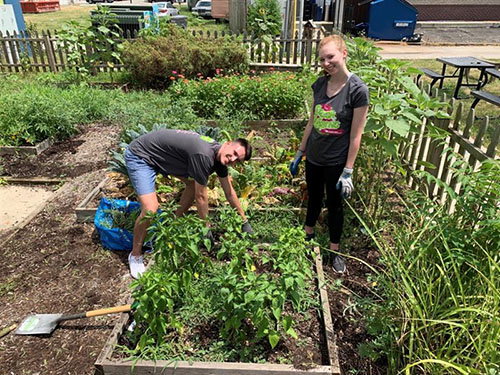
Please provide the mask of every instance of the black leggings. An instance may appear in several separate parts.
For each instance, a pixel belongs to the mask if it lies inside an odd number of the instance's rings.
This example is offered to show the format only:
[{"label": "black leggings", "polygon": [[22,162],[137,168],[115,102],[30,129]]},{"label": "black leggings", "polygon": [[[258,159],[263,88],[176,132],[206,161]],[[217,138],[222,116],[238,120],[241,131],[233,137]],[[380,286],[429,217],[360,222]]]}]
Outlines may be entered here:
[{"label": "black leggings", "polygon": [[336,189],[336,185],[340,176],[343,171],[344,165],[328,166],[324,167],[314,165],[306,160],[306,178],[308,194],[308,205],[305,226],[314,227],[321,211],[325,187],[326,183],[329,233],[331,243],[339,243],[343,227],[343,210],[342,201],[339,190]]}]

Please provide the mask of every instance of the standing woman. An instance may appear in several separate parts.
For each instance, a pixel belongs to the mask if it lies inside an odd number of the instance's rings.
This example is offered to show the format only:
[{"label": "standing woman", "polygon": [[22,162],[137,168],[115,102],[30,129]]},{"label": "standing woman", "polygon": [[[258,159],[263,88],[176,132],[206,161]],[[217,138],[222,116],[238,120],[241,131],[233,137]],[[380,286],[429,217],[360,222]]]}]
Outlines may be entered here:
[{"label": "standing woman", "polygon": [[[306,179],[309,198],[305,226],[306,240],[314,239],[314,228],[321,211],[324,193],[326,184],[330,249],[337,253],[341,252],[339,246],[343,225],[343,213],[342,198],[348,198],[353,191],[352,174],[355,160],[359,151],[361,139],[367,116],[369,101],[368,87],[359,77],[347,70],[346,63],[348,52],[344,41],[340,35],[331,35],[322,39],[319,45],[320,64],[324,70],[325,75],[317,79],[312,86],[313,92],[313,106],[311,116],[305,129],[301,143],[294,159],[290,166],[290,172],[295,176],[304,153],[306,154]],[[342,273],[347,270],[343,256],[335,254],[332,259],[332,266],[335,272]]]}]

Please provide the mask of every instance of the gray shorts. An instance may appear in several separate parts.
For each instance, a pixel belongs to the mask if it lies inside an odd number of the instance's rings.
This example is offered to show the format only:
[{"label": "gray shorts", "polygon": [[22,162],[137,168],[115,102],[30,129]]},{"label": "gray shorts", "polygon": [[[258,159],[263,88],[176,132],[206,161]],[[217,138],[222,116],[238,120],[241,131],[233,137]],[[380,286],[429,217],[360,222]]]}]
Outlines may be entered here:
[{"label": "gray shorts", "polygon": [[136,192],[139,196],[152,193],[156,191],[155,186],[156,177],[157,173],[153,168],[142,159],[136,156],[127,148],[125,153],[125,157],[126,165],[130,181]]}]

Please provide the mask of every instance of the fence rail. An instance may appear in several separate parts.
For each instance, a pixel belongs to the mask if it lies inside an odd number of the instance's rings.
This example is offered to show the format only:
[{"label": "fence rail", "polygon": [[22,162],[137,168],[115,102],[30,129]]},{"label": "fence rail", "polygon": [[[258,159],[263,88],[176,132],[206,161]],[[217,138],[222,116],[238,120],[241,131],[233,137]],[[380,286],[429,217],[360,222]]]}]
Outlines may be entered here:
[{"label": "fence rail", "polygon": [[[448,109],[449,119],[432,119],[423,121],[418,132],[411,135],[407,141],[400,146],[399,153],[407,172],[419,171],[426,171],[438,180],[444,182],[454,191],[460,195],[461,189],[460,183],[451,176],[457,153],[462,156],[472,168],[476,169],[479,163],[485,160],[498,158],[498,147],[500,143],[500,126],[490,129],[489,116],[483,118],[479,126],[473,127],[476,118],[474,109],[464,109],[464,103],[452,98],[448,101]],[[438,200],[447,206],[448,211],[452,212],[454,208],[454,203],[450,198],[446,190],[442,185],[432,182],[428,185],[421,184],[413,173],[409,173],[407,179],[409,186],[413,189],[421,189],[424,185],[430,197]],[[440,139],[431,134],[431,128],[427,121],[443,131],[445,136]],[[433,92],[433,96],[440,96],[446,102],[446,94],[441,94],[437,89]],[[487,130],[491,130],[489,139],[486,139]],[[425,88],[421,86],[421,90],[429,92],[429,87]]]},{"label": "fence rail", "polygon": [[[68,57],[72,50],[56,34],[49,31],[38,33],[24,32],[4,35],[0,31],[0,71],[6,72],[39,71],[61,72],[73,68]],[[294,38],[275,37],[269,45],[255,40],[248,34],[235,34],[223,32],[210,32],[192,31],[192,35],[208,39],[229,38],[240,40],[246,46],[251,65],[262,68],[269,64],[279,69],[299,69],[304,65],[308,65],[314,69],[320,69],[318,48],[323,32],[319,31],[310,38],[298,38],[298,32]],[[106,61],[95,68],[100,71],[120,70],[124,69],[124,64],[115,63],[111,68]],[[137,31],[125,30],[122,40],[137,40]],[[86,46],[81,49],[84,57],[95,53],[92,46]]]}]

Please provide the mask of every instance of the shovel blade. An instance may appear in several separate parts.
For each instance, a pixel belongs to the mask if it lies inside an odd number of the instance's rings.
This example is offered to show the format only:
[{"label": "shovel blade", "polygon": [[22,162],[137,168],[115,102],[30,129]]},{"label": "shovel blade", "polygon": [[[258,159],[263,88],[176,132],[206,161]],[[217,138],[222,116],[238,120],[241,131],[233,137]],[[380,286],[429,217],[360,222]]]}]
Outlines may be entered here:
[{"label": "shovel blade", "polygon": [[58,324],[62,314],[36,314],[29,316],[21,323],[19,327],[15,332],[16,335],[36,335],[51,334]]}]

